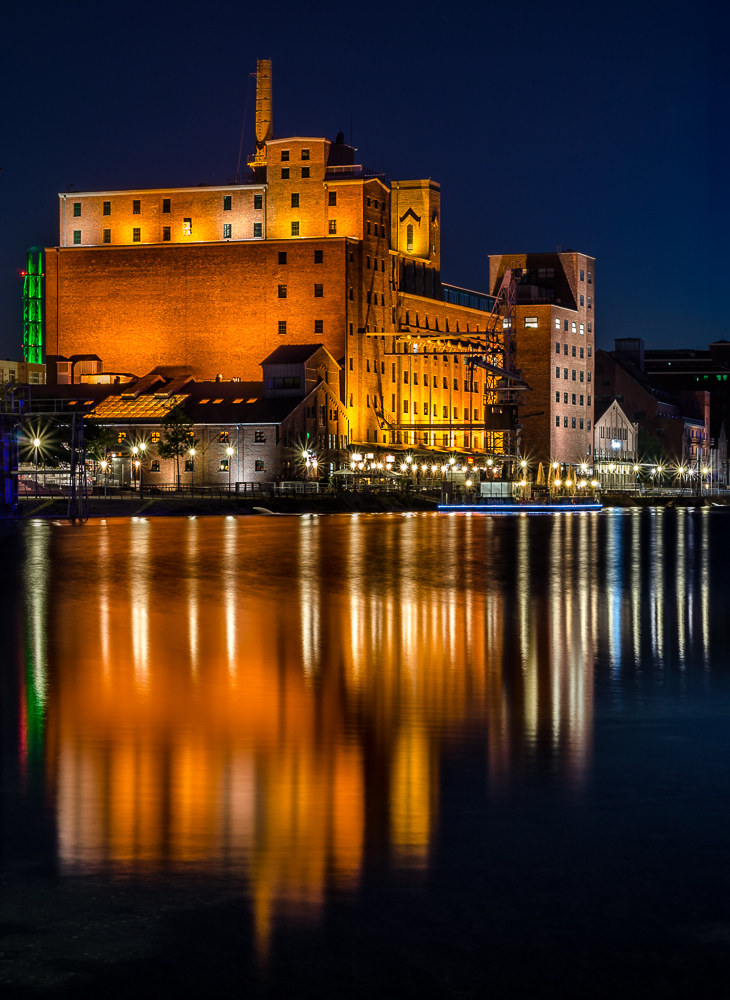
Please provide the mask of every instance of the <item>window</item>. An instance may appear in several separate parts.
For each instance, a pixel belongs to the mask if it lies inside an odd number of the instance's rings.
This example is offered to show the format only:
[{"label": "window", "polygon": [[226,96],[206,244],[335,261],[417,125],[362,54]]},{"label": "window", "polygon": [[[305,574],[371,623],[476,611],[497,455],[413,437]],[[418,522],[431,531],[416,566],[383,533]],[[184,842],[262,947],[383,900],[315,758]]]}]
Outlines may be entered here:
[{"label": "window", "polygon": [[576,427],[576,418],[574,417],[571,418],[571,423],[572,429],[575,429]]},{"label": "window", "polygon": [[584,418],[580,418],[579,421],[579,426],[581,430],[584,429]]},{"label": "window", "polygon": [[158,431],[152,431],[150,437],[152,444],[159,444],[161,437],[161,433]]},{"label": "window", "polygon": [[299,221],[291,221],[291,236],[299,236]]},{"label": "window", "polygon": [[592,321],[587,321],[587,329],[588,333],[591,333],[592,331]]},{"label": "window", "polygon": [[289,179],[290,173],[290,172],[289,168],[282,168],[281,171],[281,178],[282,180]]},{"label": "window", "polygon": [[231,239],[231,232],[232,228],[231,224],[224,224],[223,229],[223,235],[224,239]]},{"label": "window", "polygon": [[307,148],[301,150],[301,160],[306,161],[310,160],[310,150],[311,149]]},{"label": "window", "polygon": [[566,318],[564,321],[564,331],[566,331],[567,332],[569,328],[569,322]]},{"label": "window", "polygon": [[563,370],[563,377],[566,381],[568,378],[568,370],[569,369],[565,368]]},{"label": "window", "polygon": [[254,238],[262,238],[262,223],[257,222],[253,224],[253,234]]},{"label": "window", "polygon": [[370,303],[372,298],[372,292],[368,290],[366,294],[366,297],[367,303]]},{"label": "window", "polygon": [[592,284],[592,272],[589,271],[588,273],[587,280],[588,284]]},{"label": "window", "polygon": [[415,387],[419,384],[418,379],[418,373],[414,371],[412,379],[412,383]]},{"label": "window", "polygon": [[579,326],[579,332],[581,336],[584,336],[584,324],[581,323]]},{"label": "window", "polygon": [[407,414],[409,411],[409,402],[406,400],[404,400],[403,405],[403,412]]},{"label": "window", "polygon": [[577,330],[577,325],[575,321],[573,321],[571,325],[571,332],[576,334]]},{"label": "window", "polygon": [[119,431],[117,439],[118,443],[123,443],[126,438],[126,432],[122,431]]},{"label": "window", "polygon": [[278,262],[281,266],[287,264],[287,251],[278,251]]},{"label": "window", "polygon": [[580,349],[580,358],[583,359],[584,357],[584,349],[582,346]]},{"label": "window", "polygon": [[299,208],[299,193],[291,193],[291,208]]},{"label": "window", "polygon": [[163,241],[171,241],[171,227],[167,226],[168,227],[163,227]]},{"label": "window", "polygon": [[404,379],[403,378],[404,384],[408,384],[409,380],[408,371],[404,371],[403,373]]},{"label": "window", "polygon": [[429,407],[428,403],[423,403],[423,412],[424,416],[428,416],[429,414]]},{"label": "window", "polygon": [[141,242],[141,228],[133,228],[133,242]]},{"label": "window", "polygon": [[336,220],[330,219],[328,222],[328,231],[329,235],[335,235],[337,232],[337,224]]},{"label": "window", "polygon": [[103,201],[103,216],[111,216],[111,201]]},{"label": "window", "polygon": [[580,271],[580,280],[581,282],[584,281],[584,271],[582,268]]},{"label": "window", "polygon": [[278,323],[278,335],[285,335],[287,332],[287,325],[286,321],[281,321],[281,319]]},{"label": "window", "polygon": [[556,317],[555,322],[555,328],[559,330],[561,326],[561,321],[559,317]]},{"label": "window", "polygon": [[226,443],[229,439],[229,431],[223,429],[218,436],[218,441],[222,443]]},{"label": "window", "polygon": [[284,284],[278,284],[278,298],[283,299],[287,298],[287,286]]},{"label": "window", "polygon": [[584,297],[582,293],[579,298],[579,302],[580,306],[584,306]]},{"label": "window", "polygon": [[221,459],[219,463],[219,471],[228,473],[229,469],[229,463],[227,458],[225,459]]},{"label": "window", "polygon": [[229,196],[224,196],[223,201],[223,210],[228,211],[232,210],[232,196],[228,195]]},{"label": "window", "polygon": [[150,464],[150,472],[159,473],[160,471],[160,460],[152,460]]},{"label": "window", "polygon": [[443,377],[443,387],[444,389],[448,389],[448,379],[445,377]]},{"label": "window", "polygon": [[103,229],[103,243],[107,244],[111,243],[111,229]]},{"label": "window", "polygon": [[557,367],[555,369],[555,377],[559,379],[560,377],[560,369],[561,368]]},{"label": "window", "polygon": [[[591,405],[591,397],[590,393],[587,397],[587,406],[590,407]],[[589,428],[590,430],[590,426],[589,424]]]},{"label": "window", "polygon": [[407,227],[406,236],[406,247],[408,252],[413,252],[413,225],[409,224]]},{"label": "window", "polygon": [[133,200],[133,214],[137,215],[141,213],[141,200]]},{"label": "window", "polygon": [[583,406],[584,404],[584,397],[585,396],[581,395],[579,397],[580,406]]},{"label": "window", "polygon": [[555,353],[559,355],[560,353],[560,344],[561,343],[557,342],[555,344]]},{"label": "window", "polygon": [[254,434],[254,443],[265,443],[266,439],[264,431],[260,430],[256,430]]},{"label": "window", "polygon": [[575,357],[576,357],[577,354],[576,347],[574,344],[572,347],[572,356]]},{"label": "window", "polygon": [[591,383],[591,372],[590,369],[587,373],[587,382]]},{"label": "window", "polygon": [[567,343],[565,344],[564,345],[564,355],[566,355],[567,356],[569,352],[569,347]]},{"label": "window", "polygon": [[458,391],[458,380],[455,378],[453,381],[453,387],[455,391]]},{"label": "window", "polygon": [[592,356],[592,346],[590,345],[588,345],[587,351],[587,355],[590,359]]},{"label": "window", "polygon": [[171,199],[163,199],[162,210],[163,214],[171,214]]},{"label": "window", "polygon": [[310,168],[308,167],[302,167],[301,171],[301,175],[302,179],[308,179],[310,176]]},{"label": "window", "polygon": [[[572,371],[572,380],[575,381],[576,381],[576,371],[574,368]],[[582,372],[581,373],[582,375]]]},{"label": "window", "polygon": [[73,217],[81,217],[81,203],[76,201],[73,205]]},{"label": "window", "polygon": [[591,431],[591,421],[589,420],[587,420],[587,430]]},{"label": "window", "polygon": [[592,309],[592,298],[589,296],[588,295],[587,302],[587,307],[588,309]]},{"label": "window", "polygon": [[263,204],[263,194],[254,194],[254,210],[262,210]]},{"label": "window", "polygon": [[254,471],[259,472],[265,472],[265,464],[263,460],[255,460],[254,465]]},{"label": "window", "polygon": [[560,419],[559,415],[556,415],[555,421],[556,425],[556,427],[559,427],[560,425]]},{"label": "window", "polygon": [[323,264],[323,249],[315,249],[314,254],[314,264]]},{"label": "window", "polygon": [[183,223],[183,236],[192,236],[192,218],[184,218]]},{"label": "window", "polygon": [[568,403],[568,392],[564,393],[564,402],[567,406]]},{"label": "window", "polygon": [[315,282],[314,289],[314,297],[323,297],[323,284],[316,284]]},{"label": "window", "polygon": [[563,425],[566,429],[568,426],[568,418],[569,417],[565,416]]},{"label": "window", "polygon": [[73,230],[73,241],[74,245],[81,245],[81,230]]},{"label": "window", "polygon": [[580,381],[583,382],[584,380],[584,373],[582,369],[580,372]]},{"label": "window", "polygon": [[576,405],[576,395],[574,392],[571,399],[572,405]]},{"label": "window", "polygon": [[524,317],[524,328],[538,328],[538,317]]},{"label": "window", "polygon": [[366,259],[366,263],[367,269],[371,269],[371,260],[370,256],[367,256]]},{"label": "window", "polygon": [[286,162],[290,160],[290,151],[288,150],[282,150],[281,153],[281,160],[282,162]]},{"label": "window", "polygon": [[330,190],[328,193],[328,205],[331,207],[337,205],[337,192]]}]

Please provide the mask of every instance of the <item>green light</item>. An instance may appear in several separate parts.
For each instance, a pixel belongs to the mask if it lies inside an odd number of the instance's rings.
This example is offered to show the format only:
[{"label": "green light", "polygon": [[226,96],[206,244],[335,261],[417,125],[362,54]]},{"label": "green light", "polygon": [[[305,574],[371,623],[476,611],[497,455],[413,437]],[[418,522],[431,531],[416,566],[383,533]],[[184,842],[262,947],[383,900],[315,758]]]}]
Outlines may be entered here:
[{"label": "green light", "polygon": [[23,311],[24,335],[23,340],[24,358],[27,363],[42,364],[43,343],[43,250],[39,247],[31,247],[27,253],[27,266],[24,278],[23,289]]}]

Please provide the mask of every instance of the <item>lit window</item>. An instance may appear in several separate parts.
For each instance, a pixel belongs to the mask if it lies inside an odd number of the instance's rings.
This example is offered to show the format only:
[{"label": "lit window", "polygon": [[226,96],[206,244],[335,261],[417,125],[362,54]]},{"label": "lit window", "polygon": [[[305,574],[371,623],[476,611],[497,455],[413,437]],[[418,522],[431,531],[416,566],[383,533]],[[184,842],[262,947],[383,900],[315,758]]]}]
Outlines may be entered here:
[{"label": "lit window", "polygon": [[291,236],[299,236],[299,221],[291,221]]},{"label": "lit window", "polygon": [[314,284],[314,297],[323,297],[323,284]]},{"label": "lit window", "polygon": [[231,224],[224,224],[223,229],[223,233],[224,239],[231,239],[231,234],[232,228]]},{"label": "lit window", "polygon": [[524,317],[524,328],[538,328],[538,317]]},{"label": "lit window", "polygon": [[141,204],[140,200],[133,200],[133,214],[141,214]]},{"label": "lit window", "polygon": [[232,196],[228,195],[229,196],[224,196],[223,201],[223,210],[228,211],[232,210]]},{"label": "lit window", "polygon": [[171,211],[171,199],[163,199],[163,205],[162,210],[163,214],[169,214]]},{"label": "lit window", "polygon": [[261,430],[256,430],[254,434],[254,443],[265,443],[266,439],[265,432]]},{"label": "lit window", "polygon": [[576,333],[577,331],[577,325],[575,321],[573,321],[572,324],[571,328],[571,332]]},{"label": "lit window", "polygon": [[285,162],[290,160],[290,151],[288,150],[282,150],[281,153],[281,162]]},{"label": "lit window", "polygon": [[556,317],[555,322],[555,328],[559,330],[561,326],[561,321],[559,317]]},{"label": "lit window", "polygon": [[228,472],[229,468],[229,463],[227,458],[225,459],[221,459],[219,465],[219,472]]},{"label": "lit window", "polygon": [[255,460],[254,465],[254,471],[259,472],[265,472],[265,462],[262,460]]},{"label": "lit window", "polygon": [[163,227],[163,241],[171,241],[171,227]]},{"label": "lit window", "polygon": [[76,246],[81,244],[81,230],[73,230],[73,242]]},{"label": "lit window", "polygon": [[581,336],[583,336],[585,331],[584,330],[584,324],[581,323],[579,326],[579,332]]},{"label": "lit window", "polygon": [[262,238],[262,223],[258,222],[253,224],[253,234],[254,238]]},{"label": "lit window", "polygon": [[412,252],[414,244],[413,243],[413,224],[408,224],[406,232],[406,247],[408,252]]},{"label": "lit window", "polygon": [[103,201],[103,216],[111,216],[111,201]]},{"label": "lit window", "polygon": [[337,232],[337,224],[336,220],[330,219],[328,222],[328,231],[329,235],[335,235]]},{"label": "lit window", "polygon": [[103,243],[107,244],[111,243],[111,229],[103,229]]},{"label": "lit window", "polygon": [[301,159],[307,161],[305,160],[310,160],[310,149],[308,148],[303,148],[301,151]]},{"label": "lit window", "polygon": [[133,228],[133,242],[141,242],[141,228]]},{"label": "lit window", "polygon": [[185,218],[183,221],[183,228],[182,226],[184,236],[192,236],[192,218]]},{"label": "lit window", "polygon": [[150,472],[159,473],[160,471],[160,460],[152,460],[150,464]]},{"label": "lit window", "polygon": [[263,196],[260,194],[254,194],[254,210],[262,210],[263,204]]},{"label": "lit window", "polygon": [[118,433],[118,443],[123,443],[126,438],[126,432],[122,431],[121,431],[119,432]]},{"label": "lit window", "polygon": [[278,296],[281,300],[287,298],[287,286],[284,284],[278,284]]},{"label": "lit window", "polygon": [[161,434],[159,431],[152,431],[150,437],[152,444],[157,444],[160,442]]},{"label": "lit window", "polygon": [[299,193],[291,193],[291,208],[299,208]]},{"label": "lit window", "polygon": [[76,201],[73,205],[73,217],[81,217],[81,203]]},{"label": "lit window", "polygon": [[337,206],[337,192],[329,190],[328,195],[328,206]]},{"label": "lit window", "polygon": [[286,321],[278,321],[278,335],[285,335],[287,332],[287,325]]}]

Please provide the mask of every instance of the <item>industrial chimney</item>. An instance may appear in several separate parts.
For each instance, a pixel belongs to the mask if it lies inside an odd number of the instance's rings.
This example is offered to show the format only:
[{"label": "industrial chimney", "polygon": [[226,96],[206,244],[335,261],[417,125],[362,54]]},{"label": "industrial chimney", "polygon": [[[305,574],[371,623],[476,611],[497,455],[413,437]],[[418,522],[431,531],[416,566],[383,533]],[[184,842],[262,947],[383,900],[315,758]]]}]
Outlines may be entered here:
[{"label": "industrial chimney", "polygon": [[272,64],[270,59],[257,61],[256,84],[256,146],[253,160],[248,163],[253,170],[256,181],[266,181],[266,142],[273,138]]}]

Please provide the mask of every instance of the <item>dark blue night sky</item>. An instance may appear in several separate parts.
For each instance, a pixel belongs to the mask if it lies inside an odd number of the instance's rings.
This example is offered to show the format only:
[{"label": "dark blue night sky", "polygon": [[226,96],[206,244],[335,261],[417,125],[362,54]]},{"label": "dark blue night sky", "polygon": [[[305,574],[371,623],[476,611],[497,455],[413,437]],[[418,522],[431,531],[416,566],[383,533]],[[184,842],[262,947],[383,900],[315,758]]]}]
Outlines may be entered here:
[{"label": "dark blue night sky", "polygon": [[[430,3],[357,5],[344,3],[207,4],[133,3],[16,4],[4,10],[0,35],[3,116],[0,185],[0,356],[22,357],[21,271],[28,245],[57,243],[57,193],[72,184],[79,190],[223,183],[235,172],[249,78],[258,56],[274,59],[274,133],[334,137],[341,129],[349,140],[351,112],[358,159],[394,178],[433,177],[442,183],[443,280],[486,289],[488,253],[574,248],[597,256],[597,340],[609,349],[615,336],[640,335],[652,346],[698,346],[730,334],[724,297],[727,269],[727,15],[719,3]],[[254,81],[250,83],[243,159],[253,146]]]}]

